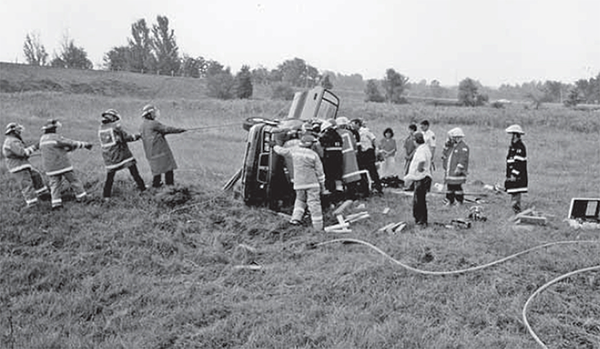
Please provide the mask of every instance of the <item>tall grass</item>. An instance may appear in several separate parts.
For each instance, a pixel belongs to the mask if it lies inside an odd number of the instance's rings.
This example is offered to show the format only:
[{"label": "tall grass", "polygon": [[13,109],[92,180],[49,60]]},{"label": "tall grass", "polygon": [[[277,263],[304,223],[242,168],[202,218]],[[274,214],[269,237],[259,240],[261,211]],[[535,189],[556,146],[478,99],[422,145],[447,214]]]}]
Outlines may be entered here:
[{"label": "tall grass", "polygon": [[[36,92],[0,95],[2,124],[15,120],[26,124],[25,138],[29,141],[39,138],[39,128],[49,115],[63,120],[61,134],[74,139],[95,141],[100,112],[113,107],[123,113],[123,125],[134,132],[140,126],[139,109],[147,102],[160,106],[163,123],[187,127],[240,123],[236,125],[168,136],[178,164],[176,187],[139,194],[126,170],[117,174],[112,201],[104,204],[99,198],[105,175],[99,148],[70,153],[76,171],[92,198],[87,204],[78,204],[67,194],[64,212],[51,212],[47,201],[38,212],[25,211],[16,183],[3,166],[0,170],[0,347],[17,348],[535,348],[520,317],[525,300],[542,284],[571,270],[599,264],[600,243],[582,243],[550,247],[478,272],[449,277],[424,276],[403,269],[364,247],[351,244],[316,245],[340,236],[315,232],[307,227],[293,227],[271,210],[245,207],[233,194],[220,192],[220,187],[241,165],[246,133],[240,125],[246,117],[278,115],[287,103],[262,100],[226,102],[207,99],[81,95]],[[474,223],[472,229],[450,229],[439,224],[419,230],[412,225],[411,199],[391,193],[354,203],[347,213],[369,211],[371,218],[351,224],[352,233],[344,235],[372,242],[394,258],[421,269],[442,271],[480,265],[542,243],[565,240],[598,240],[598,231],[572,230],[562,221],[572,196],[600,197],[600,134],[587,130],[575,130],[548,111],[443,108],[370,104],[342,100],[342,115],[365,118],[378,136],[386,126],[394,127],[400,141],[409,122],[429,118],[441,144],[446,130],[459,125],[464,129],[471,152],[471,165],[467,191],[480,191],[476,181],[492,184],[504,177],[504,162],[509,140],[503,129],[515,121],[525,126],[530,172],[530,192],[523,201],[549,217],[548,226],[514,227],[506,195],[489,193],[481,204],[488,221]],[[568,279],[544,291],[532,305],[528,318],[538,334],[551,348],[600,348],[600,278],[593,272]],[[444,208],[439,194],[431,193],[427,197],[431,222],[448,223],[453,218],[465,218],[469,208]],[[140,142],[130,144],[145,180],[151,177]],[[385,223],[409,221],[408,229],[396,234],[378,232]],[[326,226],[337,222],[329,207],[325,209]],[[444,180],[441,171],[434,171],[434,183]]]}]

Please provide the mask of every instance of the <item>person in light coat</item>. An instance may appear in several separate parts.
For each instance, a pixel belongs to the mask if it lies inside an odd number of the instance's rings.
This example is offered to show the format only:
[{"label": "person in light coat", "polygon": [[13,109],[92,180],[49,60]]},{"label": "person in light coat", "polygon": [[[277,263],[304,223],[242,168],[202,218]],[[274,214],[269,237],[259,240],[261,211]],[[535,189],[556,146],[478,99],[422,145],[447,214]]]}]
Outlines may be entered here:
[{"label": "person in light coat", "polygon": [[174,185],[174,170],[178,168],[176,162],[165,136],[169,134],[183,133],[187,129],[168,126],[164,125],[155,119],[161,115],[159,109],[152,105],[146,105],[142,110],[142,116],[143,120],[140,131],[145,153],[147,159],[153,176],[152,187],[157,188],[162,186],[161,177],[164,173],[166,185]]},{"label": "person in light coat", "polygon": [[136,160],[130,150],[127,143],[139,140],[142,136],[139,134],[130,134],[122,128],[120,122],[121,118],[117,111],[113,109],[109,109],[102,113],[101,124],[99,128],[98,134],[102,150],[102,155],[107,173],[107,175],[103,191],[103,198],[106,202],[111,196],[112,188],[115,176],[119,170],[127,168],[136,183],[139,190],[143,191],[146,189],[145,184],[139,173],[136,163]]},{"label": "person in light coat", "polygon": [[431,172],[431,152],[425,141],[423,134],[419,132],[414,134],[416,149],[410,165],[408,174],[404,178],[405,183],[408,187],[414,182],[413,207],[413,215],[417,226],[426,227],[428,223],[428,215],[426,199],[426,193],[430,190],[432,179]]},{"label": "person in light coat", "polygon": [[447,206],[455,204],[462,205],[464,201],[464,194],[462,186],[466,182],[469,163],[469,147],[464,141],[464,132],[458,127],[448,131],[448,140],[442,153],[442,162],[444,170],[444,180],[447,187],[446,197],[444,203]]},{"label": "person in light coat", "polygon": [[289,148],[285,148],[273,141],[273,151],[278,154],[284,156],[291,156],[293,163],[293,168],[294,188],[296,195],[292,217],[290,223],[293,225],[300,225],[301,221],[307,206],[311,216],[313,228],[320,231],[323,230],[323,217],[320,196],[325,189],[325,176],[322,163],[317,153],[310,149],[316,141],[315,137],[309,134],[302,135],[300,145]]},{"label": "person in light coat", "polygon": [[40,147],[42,155],[42,159],[45,172],[48,177],[50,186],[52,209],[55,210],[62,208],[62,182],[63,178],[69,182],[75,194],[76,200],[80,202],[86,199],[87,194],[80,180],[75,176],[74,171],[68,156],[68,152],[81,148],[92,149],[92,143],[71,140],[57,134],[56,132],[58,127],[62,126],[60,122],[54,119],[49,119],[42,129],[44,132],[40,140]]},{"label": "person in light coat", "polygon": [[31,208],[37,206],[38,200],[38,196],[48,195],[49,191],[42,178],[41,174],[29,163],[29,158],[33,153],[39,149],[39,143],[26,147],[22,139],[21,135],[24,130],[23,126],[17,123],[11,122],[6,127],[5,133],[6,137],[3,144],[2,151],[7,169],[16,179],[26,203],[26,208]]}]

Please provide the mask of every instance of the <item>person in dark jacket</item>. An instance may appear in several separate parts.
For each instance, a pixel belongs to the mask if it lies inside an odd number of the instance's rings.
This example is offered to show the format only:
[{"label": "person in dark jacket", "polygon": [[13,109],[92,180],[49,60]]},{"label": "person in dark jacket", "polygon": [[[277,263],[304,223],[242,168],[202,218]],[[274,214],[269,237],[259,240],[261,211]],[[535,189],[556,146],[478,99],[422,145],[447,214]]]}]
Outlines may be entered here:
[{"label": "person in dark jacket", "polygon": [[51,195],[52,210],[62,209],[62,185],[63,179],[70,183],[78,202],[84,201],[87,195],[82,183],[75,175],[70,161],[68,156],[68,152],[81,148],[92,149],[92,143],[71,140],[61,136],[56,133],[58,127],[62,126],[58,120],[49,119],[42,129],[44,132],[40,140],[40,147],[42,155],[42,159],[45,172],[49,179]]},{"label": "person in dark jacket", "polygon": [[325,175],[325,189],[330,192],[340,191],[340,192],[344,190],[342,182],[343,168],[343,159],[342,148],[343,142],[342,138],[335,129],[336,124],[334,119],[324,121],[321,127],[321,132],[318,140],[323,149],[322,163],[323,163]]},{"label": "person in dark jacket", "polygon": [[521,139],[521,138],[525,133],[519,125],[515,124],[510,126],[506,129],[507,133],[511,134],[511,143],[508,151],[506,163],[506,172],[505,189],[507,193],[511,195],[511,205],[515,214],[519,213],[522,209],[521,204],[521,198],[522,194],[527,192],[528,183],[527,160],[526,148]]},{"label": "person in dark jacket", "polygon": [[169,146],[165,138],[167,134],[183,133],[187,129],[168,126],[164,125],[156,120],[160,114],[159,109],[152,105],[146,105],[142,110],[142,115],[143,121],[140,131],[146,156],[153,176],[152,187],[157,188],[162,186],[161,175],[165,173],[165,181],[166,185],[174,185],[174,175],[173,171],[177,168],[177,164]]},{"label": "person in dark jacket", "polygon": [[39,143],[26,147],[21,137],[24,127],[18,123],[11,122],[6,127],[5,133],[6,137],[2,147],[2,151],[8,171],[13,174],[19,184],[21,191],[26,203],[28,209],[36,206],[38,202],[38,196],[48,195],[49,191],[42,178],[41,174],[30,164],[29,159],[32,153],[39,149]]},{"label": "person in dark jacket", "polygon": [[103,198],[106,202],[110,198],[115,176],[118,171],[122,169],[127,168],[136,183],[139,190],[142,191],[146,190],[145,184],[139,173],[136,163],[136,161],[127,144],[129,142],[137,141],[141,138],[140,134],[132,135],[123,129],[120,123],[121,118],[117,111],[113,109],[109,109],[102,113],[101,124],[99,128],[98,134],[102,150],[102,154],[107,174],[103,192]]},{"label": "person in dark jacket", "polygon": [[448,140],[445,144],[442,154],[442,163],[444,171],[444,180],[447,187],[446,197],[444,201],[444,206],[457,205],[462,205],[464,202],[464,194],[462,186],[466,181],[468,172],[469,160],[469,147],[464,141],[464,133],[461,128],[456,127],[448,131]]}]

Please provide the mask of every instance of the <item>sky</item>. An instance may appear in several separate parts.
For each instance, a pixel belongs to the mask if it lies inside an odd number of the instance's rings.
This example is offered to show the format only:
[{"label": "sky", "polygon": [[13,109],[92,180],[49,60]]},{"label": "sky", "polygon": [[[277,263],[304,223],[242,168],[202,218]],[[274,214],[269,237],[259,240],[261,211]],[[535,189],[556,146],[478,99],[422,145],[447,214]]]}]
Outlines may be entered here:
[{"label": "sky", "polygon": [[487,86],[549,80],[571,83],[581,78],[588,79],[600,73],[600,0],[594,0],[265,0],[111,0],[95,1],[73,0],[0,0],[0,61],[25,63],[23,44],[27,34],[36,34],[52,58],[58,52],[65,37],[74,40],[75,45],[84,49],[96,68],[101,67],[104,55],[113,47],[126,45],[131,33],[131,25],[143,17],[150,26],[156,23],[156,15],[167,16],[176,38],[181,54],[215,60],[237,72],[244,65],[273,69],[286,60],[300,58],[321,72],[326,70],[344,74],[361,74],[364,79],[382,79],[389,67],[408,77],[413,82],[438,80],[443,86],[456,85],[467,76]]}]

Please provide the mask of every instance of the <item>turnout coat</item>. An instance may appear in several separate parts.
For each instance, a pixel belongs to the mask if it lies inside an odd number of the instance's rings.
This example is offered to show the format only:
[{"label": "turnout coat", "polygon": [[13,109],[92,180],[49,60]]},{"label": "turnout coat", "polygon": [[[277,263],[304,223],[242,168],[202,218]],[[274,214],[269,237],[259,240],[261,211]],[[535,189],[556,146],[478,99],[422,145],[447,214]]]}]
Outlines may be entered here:
[{"label": "turnout coat", "polygon": [[109,171],[113,170],[117,170],[128,167],[135,164],[136,161],[127,144],[127,142],[132,142],[137,140],[140,136],[130,134],[123,129],[122,128],[119,122],[110,122],[112,123],[101,124],[98,133],[102,150],[102,154],[106,169]]},{"label": "turnout coat", "polygon": [[31,169],[32,167],[28,159],[31,154],[39,148],[39,144],[35,144],[29,147],[25,147],[24,143],[20,138],[10,133],[6,138],[3,144],[2,151],[8,171],[14,173],[27,169]]},{"label": "turnout coat", "polygon": [[334,128],[326,128],[319,138],[319,142],[323,148],[323,163],[325,175],[328,180],[341,180],[343,172],[343,157],[342,148],[343,142],[342,138]]},{"label": "turnout coat", "polygon": [[506,166],[506,177],[505,186],[506,192],[511,194],[516,193],[523,193],[527,192],[528,180],[526,148],[522,141],[518,140],[517,142],[511,144],[507,155]]},{"label": "turnout coat", "polygon": [[151,171],[154,176],[177,169],[177,165],[170,148],[165,138],[166,134],[180,133],[185,131],[185,129],[168,126],[164,125],[157,121],[144,118],[140,131],[143,143],[145,154],[150,166]]},{"label": "turnout coat", "polygon": [[42,160],[45,173],[49,176],[53,176],[60,175],[74,170],[68,157],[68,152],[72,151],[79,148],[83,148],[86,143],[78,141],[71,140],[54,133],[50,133],[41,135],[40,146],[42,156]]},{"label": "turnout coat", "polygon": [[465,142],[462,139],[454,145],[447,144],[444,149],[443,154],[444,161],[443,165],[445,172],[445,180],[446,184],[457,185],[466,183],[469,163],[469,148]]}]

